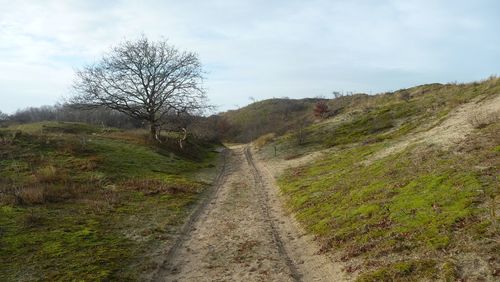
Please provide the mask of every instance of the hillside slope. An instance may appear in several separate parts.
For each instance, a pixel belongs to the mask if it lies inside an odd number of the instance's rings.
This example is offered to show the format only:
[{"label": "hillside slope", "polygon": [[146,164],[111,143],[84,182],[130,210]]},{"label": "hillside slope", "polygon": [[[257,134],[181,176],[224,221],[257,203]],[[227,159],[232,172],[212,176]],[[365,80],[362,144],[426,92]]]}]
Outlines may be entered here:
[{"label": "hillside slope", "polygon": [[47,122],[34,124],[27,124],[0,129],[0,281],[36,280],[53,281],[71,280],[100,281],[116,280],[125,281],[144,279],[155,271],[172,241],[175,233],[202,192],[213,179],[217,152],[212,152],[213,144],[189,143],[187,149],[191,153],[184,156],[167,143],[159,147],[148,144],[143,132],[130,132],[106,129],[78,123]]},{"label": "hillside slope", "polygon": [[278,183],[288,206],[308,232],[316,235],[325,253],[329,253],[344,265],[344,271],[357,276],[359,281],[418,280],[442,280],[495,281],[500,273],[498,213],[499,191],[498,177],[500,157],[500,79],[493,77],[485,81],[466,84],[431,84],[369,97],[362,97],[342,108],[338,115],[311,125],[302,131],[303,139],[299,142],[298,132],[291,131],[271,141],[260,149],[260,154],[278,178]]},{"label": "hillside slope", "polygon": [[256,102],[236,110],[232,110],[222,113],[221,117],[225,119],[228,123],[228,128],[224,135],[225,139],[230,142],[249,142],[264,134],[273,132],[278,134],[282,134],[289,130],[294,128],[301,123],[306,125],[312,122],[310,114],[315,104],[319,101],[326,101],[326,99],[313,98],[301,99],[276,98]]}]

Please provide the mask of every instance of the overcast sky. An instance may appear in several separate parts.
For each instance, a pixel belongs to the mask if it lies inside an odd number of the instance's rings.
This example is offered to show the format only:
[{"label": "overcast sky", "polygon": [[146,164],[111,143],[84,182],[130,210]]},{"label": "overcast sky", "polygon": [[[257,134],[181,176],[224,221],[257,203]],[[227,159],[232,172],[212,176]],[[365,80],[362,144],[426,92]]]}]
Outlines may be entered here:
[{"label": "overcast sky", "polygon": [[70,93],[75,69],[95,61],[112,46],[126,39],[138,38],[142,33],[151,39],[165,38],[181,49],[198,52],[207,72],[206,86],[210,100],[222,110],[248,104],[250,96],[259,99],[288,96],[294,98],[328,95],[334,90],[374,93],[408,87],[424,83],[478,80],[500,72],[500,0],[459,1],[419,0],[330,1],[326,0],[253,0],[91,1],[24,1],[0,0],[0,111],[11,113],[19,108],[51,104]]}]

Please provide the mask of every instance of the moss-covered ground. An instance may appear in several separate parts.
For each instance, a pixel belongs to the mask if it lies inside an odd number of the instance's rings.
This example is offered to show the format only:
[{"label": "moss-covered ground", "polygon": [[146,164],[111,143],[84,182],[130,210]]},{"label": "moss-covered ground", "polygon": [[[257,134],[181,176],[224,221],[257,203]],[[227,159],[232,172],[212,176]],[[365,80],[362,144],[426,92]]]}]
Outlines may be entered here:
[{"label": "moss-covered ground", "polygon": [[352,118],[336,122],[323,122],[307,127],[306,142],[300,145],[295,141],[296,131],[277,139],[260,152],[271,159],[274,145],[278,148],[278,156],[286,159],[324,148],[332,148],[328,154],[311,163],[290,169],[281,176],[278,182],[287,199],[288,205],[309,232],[317,235],[322,245],[322,251],[336,253],[347,266],[346,271],[360,273],[359,281],[389,281],[442,280],[453,281],[472,275],[463,271],[469,262],[460,258],[467,255],[490,266],[485,270],[478,270],[474,279],[491,279],[499,273],[495,262],[498,258],[498,202],[499,188],[498,181],[500,126],[498,119],[473,130],[465,140],[450,148],[424,143],[410,146],[400,152],[380,158],[373,158],[376,153],[390,146],[394,139],[437,125],[455,106],[478,98],[487,99],[500,91],[499,79],[495,79],[481,83],[441,86],[432,85],[406,90],[415,94],[407,102],[397,98],[400,92],[374,97],[378,102],[354,114]]},{"label": "moss-covered ground", "polygon": [[188,157],[173,153],[168,147],[150,145],[142,134],[103,129],[83,124],[69,123],[37,123],[7,128],[0,131],[0,274],[0,281],[38,280],[53,281],[103,281],[114,280],[123,281],[139,279],[155,268],[155,253],[166,248],[175,230],[184,220],[190,209],[210,182],[211,178],[199,179],[197,172],[204,170],[214,171],[217,153],[212,151],[213,146],[191,144],[197,149],[196,154],[190,153]]}]

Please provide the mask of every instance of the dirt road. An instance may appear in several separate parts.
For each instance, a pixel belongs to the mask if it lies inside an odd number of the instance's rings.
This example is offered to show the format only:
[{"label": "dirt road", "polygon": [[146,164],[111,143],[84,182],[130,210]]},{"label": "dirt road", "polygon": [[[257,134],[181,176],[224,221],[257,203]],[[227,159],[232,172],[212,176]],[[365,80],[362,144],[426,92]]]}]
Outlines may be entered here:
[{"label": "dirt road", "polygon": [[207,201],[203,203],[187,226],[178,242],[169,252],[165,262],[155,277],[154,281],[343,281],[348,280],[329,258],[318,254],[318,248],[310,236],[306,236],[294,221],[284,213],[279,196],[272,177],[259,162],[254,159],[248,146],[235,146],[228,150],[224,169]]}]

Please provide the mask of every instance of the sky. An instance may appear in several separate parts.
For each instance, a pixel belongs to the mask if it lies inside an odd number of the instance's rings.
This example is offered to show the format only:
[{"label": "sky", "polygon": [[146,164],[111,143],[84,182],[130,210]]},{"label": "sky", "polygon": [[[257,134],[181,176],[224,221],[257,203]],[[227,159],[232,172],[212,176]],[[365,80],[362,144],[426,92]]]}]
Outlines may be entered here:
[{"label": "sky", "polygon": [[32,106],[51,105],[72,94],[75,70],[97,61],[112,47],[127,39],[135,39],[143,35],[153,40],[167,40],[181,50],[197,52],[207,73],[204,85],[211,103],[221,111],[249,104],[251,97],[258,100],[276,97],[300,98],[322,96],[331,97],[332,91],[348,91],[374,94],[427,83],[467,82],[483,79],[500,72],[500,1],[494,0],[463,1],[459,0],[361,0],[357,1],[315,0],[230,0],[102,1],[0,0],[0,111],[11,113],[18,109]]}]

